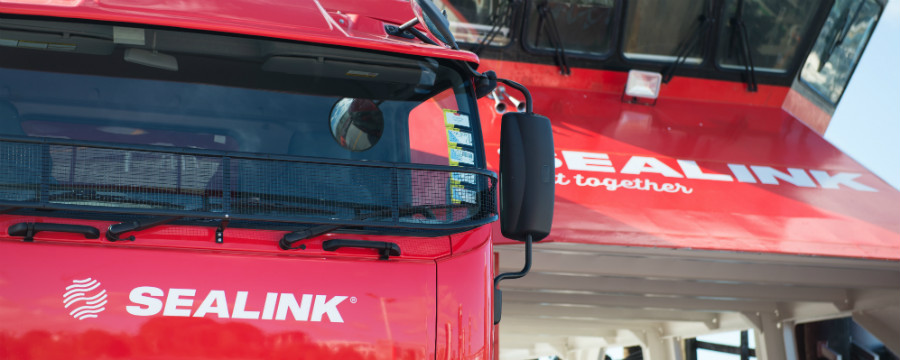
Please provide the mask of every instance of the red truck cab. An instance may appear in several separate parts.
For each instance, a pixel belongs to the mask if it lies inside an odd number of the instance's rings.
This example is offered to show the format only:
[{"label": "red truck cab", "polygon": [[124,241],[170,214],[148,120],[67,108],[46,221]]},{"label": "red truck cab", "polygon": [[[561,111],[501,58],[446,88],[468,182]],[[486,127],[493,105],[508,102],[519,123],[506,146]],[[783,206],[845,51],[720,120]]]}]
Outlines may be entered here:
[{"label": "red truck cab", "polygon": [[[310,1],[301,3],[188,1],[134,2],[76,1],[5,1],[0,4],[0,260],[0,359],[188,358],[228,358],[452,359],[492,357],[494,276],[491,223],[497,219],[498,176],[487,170],[476,101],[478,88],[477,56],[432,41],[441,37],[402,25],[415,15],[406,1],[352,4]],[[542,159],[552,203],[551,149]]]}]

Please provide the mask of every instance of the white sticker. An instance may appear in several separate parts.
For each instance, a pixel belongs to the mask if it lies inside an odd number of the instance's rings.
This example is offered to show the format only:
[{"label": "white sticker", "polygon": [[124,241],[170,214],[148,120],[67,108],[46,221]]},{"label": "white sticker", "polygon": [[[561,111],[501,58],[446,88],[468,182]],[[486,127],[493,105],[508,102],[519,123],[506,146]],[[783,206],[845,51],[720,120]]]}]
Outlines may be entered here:
[{"label": "white sticker", "polygon": [[453,130],[448,130],[448,141],[452,144],[456,144],[463,145],[472,146],[473,142],[473,137],[471,133]]},{"label": "white sticker", "polygon": [[451,174],[451,178],[454,182],[461,183],[476,184],[476,174],[470,173],[463,173],[455,172]]},{"label": "white sticker", "polygon": [[145,36],[144,29],[117,26],[113,26],[113,42],[117,44],[140,45],[145,45]]},{"label": "white sticker", "polygon": [[472,204],[476,204],[477,194],[475,191],[470,190],[460,187],[452,187],[452,200],[456,203],[463,202]]},{"label": "white sticker", "polygon": [[460,149],[456,148],[450,148],[450,161],[451,165],[456,165],[460,163],[471,165],[474,165],[474,161],[475,157],[473,152]]},{"label": "white sticker", "polygon": [[455,112],[451,110],[445,110],[444,113],[445,119],[445,123],[449,126],[455,126],[470,127],[469,119],[467,115]]},{"label": "white sticker", "polygon": [[224,144],[226,143],[226,136],[222,135],[214,135],[214,141],[215,143]]}]

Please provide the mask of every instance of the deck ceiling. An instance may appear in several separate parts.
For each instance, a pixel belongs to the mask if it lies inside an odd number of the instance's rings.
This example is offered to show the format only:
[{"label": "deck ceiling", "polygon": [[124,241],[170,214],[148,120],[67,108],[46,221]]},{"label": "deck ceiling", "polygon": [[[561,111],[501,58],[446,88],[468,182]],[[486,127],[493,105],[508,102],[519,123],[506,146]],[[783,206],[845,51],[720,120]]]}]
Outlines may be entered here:
[{"label": "deck ceiling", "polygon": [[[760,358],[776,359],[784,356],[784,332],[799,323],[851,316],[891,348],[900,347],[900,315],[900,296],[900,263],[892,261],[790,255],[627,247],[564,243],[540,243],[534,245],[532,270],[526,277],[502,282],[503,308],[500,336],[501,359],[525,359],[554,354],[565,359],[597,359],[604,349],[619,346],[644,345],[644,354],[654,360],[680,358],[680,339],[722,331],[753,329],[766,349]],[[518,271],[523,266],[525,246],[520,245],[497,245],[501,271]]]}]

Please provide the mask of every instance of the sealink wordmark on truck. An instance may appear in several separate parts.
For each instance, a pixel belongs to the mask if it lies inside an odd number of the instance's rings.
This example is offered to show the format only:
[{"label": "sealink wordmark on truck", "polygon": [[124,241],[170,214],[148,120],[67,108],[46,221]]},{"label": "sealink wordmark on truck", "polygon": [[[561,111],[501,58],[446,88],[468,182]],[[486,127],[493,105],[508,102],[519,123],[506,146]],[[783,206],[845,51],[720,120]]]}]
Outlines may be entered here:
[{"label": "sealink wordmark on truck", "polygon": [[[829,173],[829,171],[787,167],[786,172],[769,166],[749,165],[734,163],[725,164],[730,173],[712,173],[704,171],[694,160],[689,160],[630,155],[624,165],[614,164],[609,154],[562,150],[562,161],[557,155],[555,159],[555,167],[560,170],[579,171],[587,173],[613,173],[633,175],[657,174],[667,178],[716,181],[723,182],[759,183],[770,185],[778,185],[788,183],[797,187],[831,189],[849,189],[868,192],[879,191],[857,180],[863,173],[838,171]],[[604,187],[613,192],[618,188],[644,190],[653,188],[657,191],[692,193],[681,184],[665,184],[661,187],[649,180],[641,179],[622,181],[609,178],[601,179],[584,175],[580,173],[572,175],[557,170],[554,181],[558,185],[568,185],[573,183],[577,186]]]},{"label": "sealink wordmark on truck", "polygon": [[[171,288],[166,291],[157,287],[141,286],[130,291],[129,299],[133,305],[126,306],[126,312],[138,316],[150,316],[157,315],[179,317],[199,317],[214,316],[221,318],[264,320],[286,320],[292,318],[297,321],[344,323],[338,307],[348,296],[336,296],[303,294],[298,297],[291,293],[280,293],[266,292],[262,309],[248,308],[248,299],[252,298],[257,302],[264,296],[252,296],[248,291],[238,291],[232,294],[222,290],[211,290],[203,296],[197,296],[197,289],[185,289]],[[356,303],[357,297],[350,297],[350,303]]]}]

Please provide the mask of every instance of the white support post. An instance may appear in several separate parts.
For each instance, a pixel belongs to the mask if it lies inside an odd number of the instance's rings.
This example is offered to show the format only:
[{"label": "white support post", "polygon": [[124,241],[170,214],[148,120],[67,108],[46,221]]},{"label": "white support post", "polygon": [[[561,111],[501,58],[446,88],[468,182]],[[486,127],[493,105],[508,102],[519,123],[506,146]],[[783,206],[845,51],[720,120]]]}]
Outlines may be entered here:
[{"label": "white support post", "polygon": [[670,337],[665,339],[666,348],[668,351],[668,359],[675,360],[684,360],[683,358],[682,343],[679,339]]},{"label": "white support post", "polygon": [[760,327],[757,332],[757,358],[761,360],[788,360],[785,343],[785,337],[782,329],[782,325],[774,314],[768,313],[763,313],[759,315]]}]

